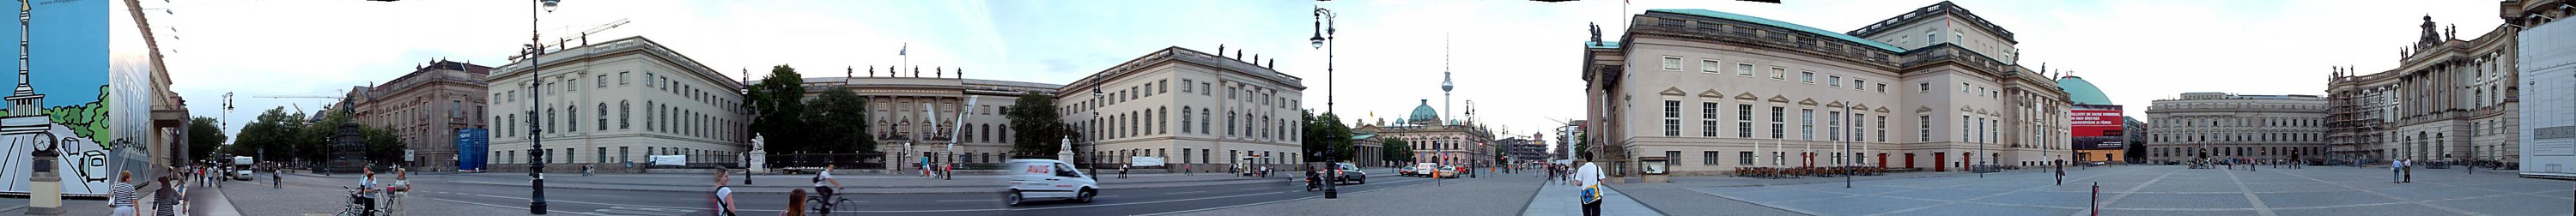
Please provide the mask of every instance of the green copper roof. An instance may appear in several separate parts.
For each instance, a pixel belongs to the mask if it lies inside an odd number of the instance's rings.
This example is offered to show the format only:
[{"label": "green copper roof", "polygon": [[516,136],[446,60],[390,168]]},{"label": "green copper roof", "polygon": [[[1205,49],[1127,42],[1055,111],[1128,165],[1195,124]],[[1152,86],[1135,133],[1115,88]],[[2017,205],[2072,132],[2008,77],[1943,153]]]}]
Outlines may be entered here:
[{"label": "green copper roof", "polygon": [[1690,15],[1739,21],[1784,28],[1816,34],[1874,47],[1891,52],[1903,52],[1906,50],[1894,46],[1875,41],[1860,38],[1844,34],[1786,22],[1745,15],[1714,11],[1702,9],[1653,9],[1648,12],[1660,12]]},{"label": "green copper roof", "polygon": [[1431,107],[1427,105],[1427,99],[1423,99],[1420,106],[1419,105],[1412,111],[1406,121],[1431,121],[1439,119],[1439,114]]},{"label": "green copper roof", "polygon": [[1587,48],[1615,49],[1620,48],[1620,42],[1616,41],[1603,41],[1596,43],[1592,41],[1584,41]]},{"label": "green copper roof", "polygon": [[2067,76],[2057,80],[2059,86],[2068,94],[2071,102],[2077,104],[2104,105],[2116,105],[2102,92],[2094,85],[2079,77],[2071,76]]}]

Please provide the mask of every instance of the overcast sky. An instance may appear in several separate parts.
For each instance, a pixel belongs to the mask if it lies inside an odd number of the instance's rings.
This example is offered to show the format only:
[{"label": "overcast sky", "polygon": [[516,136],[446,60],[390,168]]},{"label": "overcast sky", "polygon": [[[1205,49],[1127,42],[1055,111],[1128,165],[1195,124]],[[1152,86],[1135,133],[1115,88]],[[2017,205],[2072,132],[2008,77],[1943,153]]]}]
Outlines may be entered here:
[{"label": "overcast sky", "polygon": [[[1399,118],[1425,98],[1439,108],[1441,71],[1456,73],[1455,110],[1475,99],[1477,117],[1516,136],[1556,127],[1556,121],[1581,117],[1580,42],[1589,38],[1586,23],[1601,22],[1607,38],[1617,38],[1623,18],[1649,9],[1698,8],[1764,17],[1834,31],[1847,31],[1939,1],[1789,1],[1785,5],[1720,1],[1594,1],[1563,3],[1446,0],[1424,1],[755,1],[568,0],[535,24],[551,39],[624,18],[633,22],[590,37],[595,41],[642,35],[738,79],[740,70],[787,64],[810,77],[839,76],[843,68],[905,64],[896,51],[908,45],[910,66],[964,68],[969,78],[1062,84],[1160,48],[1175,46],[1212,52],[1219,46],[1278,61],[1278,71],[1305,78],[1307,107],[1323,109],[1326,92],[1325,51],[1307,45],[1315,24],[1311,9],[1319,5],[1337,12],[1338,74],[1337,109],[1346,119]],[[2115,102],[2130,106],[2129,115],[2141,117],[2148,102],[2186,92],[2322,95],[2329,67],[2347,65],[2374,72],[2394,67],[2398,48],[2414,42],[2424,15],[2445,26],[2457,24],[2464,41],[2498,26],[2495,1],[1966,1],[1957,4],[2017,34],[2026,67],[2070,70],[2100,86]],[[227,129],[232,132],[262,110],[298,104],[309,112],[323,99],[270,99],[257,96],[339,95],[338,89],[390,80],[436,58],[498,66],[530,38],[530,5],[513,1],[311,1],[144,2],[146,8],[169,8],[151,16],[175,80],[173,88],[189,100],[193,114],[220,116],[223,93],[237,93]]]}]

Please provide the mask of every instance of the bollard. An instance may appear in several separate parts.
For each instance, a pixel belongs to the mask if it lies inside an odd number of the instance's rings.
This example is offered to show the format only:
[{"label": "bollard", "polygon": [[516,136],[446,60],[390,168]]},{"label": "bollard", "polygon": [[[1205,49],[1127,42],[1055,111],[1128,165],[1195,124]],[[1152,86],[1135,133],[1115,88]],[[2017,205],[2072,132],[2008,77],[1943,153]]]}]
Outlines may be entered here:
[{"label": "bollard", "polygon": [[2095,216],[2099,216],[2099,181],[2093,182],[2091,198],[2090,203],[2088,207],[2091,212],[2091,215]]}]

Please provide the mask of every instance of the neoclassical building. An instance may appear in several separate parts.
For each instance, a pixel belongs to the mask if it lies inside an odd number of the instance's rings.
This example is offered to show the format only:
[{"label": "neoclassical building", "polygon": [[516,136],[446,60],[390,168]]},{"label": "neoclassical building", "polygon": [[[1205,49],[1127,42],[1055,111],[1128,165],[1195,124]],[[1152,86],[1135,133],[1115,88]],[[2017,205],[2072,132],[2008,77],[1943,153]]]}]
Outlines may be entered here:
[{"label": "neoclassical building", "polygon": [[1060,94],[1056,102],[1064,121],[1078,131],[1073,140],[1083,163],[1123,164],[1130,162],[1128,156],[1150,156],[1166,158],[1167,165],[1198,164],[1190,167],[1201,171],[1218,170],[1239,165],[1282,166],[1302,161],[1300,142],[1303,130],[1299,129],[1303,85],[1302,80],[1238,56],[1231,57],[1178,47],[1170,47],[1154,51],[1080,79],[1057,89]]},{"label": "neoclassical building", "polygon": [[[1765,18],[1701,9],[1659,9],[1632,16],[1628,32],[1617,41],[1587,40],[1582,78],[1586,81],[1586,142],[1595,143],[1594,160],[1615,166],[1619,175],[1634,175],[1636,157],[1663,156],[1675,162],[1669,169],[1679,175],[1722,174],[1738,167],[1782,167],[1854,165],[1952,172],[1971,164],[2028,165],[2069,158],[2068,95],[2049,77],[2018,64],[2013,33],[1947,1],[1905,12],[1855,31],[1838,33]],[[1846,158],[1842,150],[1847,140],[1857,154]]]},{"label": "neoclassical building", "polygon": [[[872,68],[862,75],[853,67],[842,77],[805,77],[803,85],[809,99],[833,88],[847,89],[863,97],[868,105],[869,133],[878,140],[877,150],[888,154],[882,158],[890,164],[901,164],[887,168],[899,170],[917,167],[921,157],[930,157],[934,162],[997,163],[1008,160],[1011,148],[1010,121],[1002,110],[1010,108],[1022,93],[1055,94],[1060,85],[1011,81],[958,78],[964,73],[962,69],[933,68],[931,77],[921,77],[919,73],[901,74],[890,68],[882,72]],[[772,151],[768,154],[793,154],[789,152]],[[952,139],[956,145],[954,150],[949,149]]]},{"label": "neoclassical building", "polygon": [[2539,25],[2566,15],[2565,1],[2503,1],[2506,23],[2467,40],[2456,34],[2456,26],[2441,26],[2424,16],[2417,42],[2399,48],[2396,68],[2367,72],[2351,68],[2336,67],[2328,83],[2329,102],[2330,152],[2335,158],[2380,160],[2401,158],[2432,161],[2478,160],[2483,161],[2518,161],[2520,136],[2518,54],[2518,38],[2524,26]]},{"label": "neoclassical building", "polygon": [[1375,133],[1382,137],[1390,137],[1404,140],[1404,146],[1413,150],[1412,160],[1418,163],[1433,163],[1464,166],[1481,164],[1486,165],[1494,164],[1492,155],[1496,150],[1505,147],[1494,142],[1494,136],[1491,131],[1470,121],[1444,120],[1438,112],[1427,104],[1426,98],[1405,118],[1393,123],[1381,121],[1373,123],[1364,122],[1352,129],[1364,133]]},{"label": "neoclassical building", "polygon": [[353,116],[360,124],[392,130],[408,150],[414,151],[413,158],[404,166],[423,167],[427,170],[454,170],[459,158],[456,134],[463,128],[487,128],[490,122],[484,120],[488,86],[483,78],[491,73],[491,67],[459,62],[440,60],[416,67],[414,72],[377,85],[355,87],[344,97],[354,103]]},{"label": "neoclassical building", "polygon": [[2147,109],[2148,118],[2155,127],[2149,142],[2156,144],[2148,149],[2148,160],[2155,162],[2180,162],[2203,158],[2218,159],[2288,159],[2313,160],[2324,159],[2317,156],[2327,151],[2325,118],[2327,114],[2327,101],[2322,97],[2311,95],[2243,95],[2213,92],[2182,93],[2178,99],[2155,100]]},{"label": "neoclassical building", "polygon": [[[601,169],[622,168],[615,163],[646,161],[648,155],[687,155],[691,164],[735,163],[750,142],[748,111],[743,108],[743,84],[657,43],[639,36],[561,49],[536,57],[541,65],[533,67],[525,60],[495,68],[484,80],[490,84],[484,92],[489,95],[486,118],[492,121],[488,159],[496,170],[524,169],[533,159],[529,153],[533,151],[559,172],[579,169],[572,165],[598,163]],[[530,134],[530,119],[543,127],[542,133]],[[531,150],[532,141],[542,139],[544,150]]]}]

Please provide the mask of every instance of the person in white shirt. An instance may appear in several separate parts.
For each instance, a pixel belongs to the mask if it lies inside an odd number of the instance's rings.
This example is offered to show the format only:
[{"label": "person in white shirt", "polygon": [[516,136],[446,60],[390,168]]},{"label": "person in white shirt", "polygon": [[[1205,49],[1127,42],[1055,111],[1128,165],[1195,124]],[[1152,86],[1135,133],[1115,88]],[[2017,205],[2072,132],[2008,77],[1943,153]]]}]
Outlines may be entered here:
[{"label": "person in white shirt", "polygon": [[[831,175],[830,171],[836,168],[836,165],[826,165],[825,169],[819,171],[812,181],[818,196],[824,200],[831,200],[832,196],[836,195],[836,190],[842,187],[840,183]],[[826,187],[827,182],[830,187]]]},{"label": "person in white shirt", "polygon": [[[1572,182],[1582,188],[1591,188],[1598,187],[1602,180],[1606,179],[1600,167],[1593,163],[1589,162],[1584,162],[1574,173]],[[1586,199],[1578,199],[1585,202],[1581,203],[1583,214],[1587,216],[1596,216],[1600,215],[1600,203],[1598,198],[1591,193],[1585,193]]]},{"label": "person in white shirt", "polygon": [[716,186],[711,198],[715,205],[714,214],[721,216],[731,216],[736,215],[734,211],[735,210],[730,188],[725,186],[729,178],[729,172],[724,168],[716,168],[714,185]]}]

